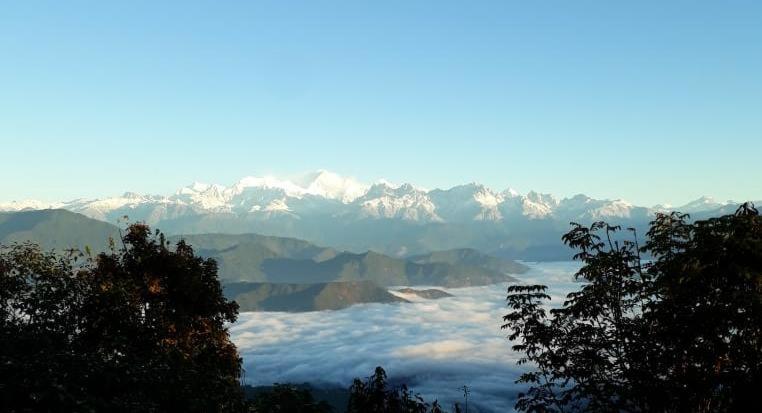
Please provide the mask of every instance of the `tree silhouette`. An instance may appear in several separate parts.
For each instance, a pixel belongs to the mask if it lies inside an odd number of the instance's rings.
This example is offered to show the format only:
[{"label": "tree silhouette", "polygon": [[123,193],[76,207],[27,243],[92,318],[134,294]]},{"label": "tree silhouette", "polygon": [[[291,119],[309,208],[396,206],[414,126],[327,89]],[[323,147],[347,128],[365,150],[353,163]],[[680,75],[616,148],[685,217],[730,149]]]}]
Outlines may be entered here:
[{"label": "tree silhouette", "polygon": [[382,367],[376,367],[374,374],[364,381],[356,378],[350,388],[350,397],[346,413],[438,413],[443,412],[438,402],[434,401],[431,405],[425,402],[419,394],[412,394],[406,385],[395,387],[389,386],[386,373]]},{"label": "tree silhouette", "polygon": [[43,252],[33,244],[19,244],[0,248],[0,402],[6,411],[187,411],[191,412],[238,411],[244,406],[239,381],[241,361],[225,326],[237,318],[237,305],[224,299],[217,277],[216,262],[195,256],[191,247],[181,241],[171,248],[160,234],[152,236],[147,225],[133,224],[122,238],[123,247],[94,257],[73,251],[64,256]]},{"label": "tree silhouette", "polygon": [[[687,214],[659,214],[651,224],[646,244],[640,249],[633,229],[633,240],[621,240],[620,228],[599,221],[587,227],[575,223],[562,241],[579,251],[575,257],[584,263],[575,276],[585,284],[580,290],[569,294],[562,307],[547,311],[545,306],[549,298],[543,285],[509,286],[507,301],[511,312],[503,318],[514,349],[526,354],[518,363],[534,366],[517,381],[529,385],[527,392],[520,394],[516,406],[517,410],[561,412],[582,411],[675,411],[734,411],[753,402],[759,403],[759,390],[762,378],[762,221],[752,204],[744,204],[732,215],[689,223]],[[649,262],[641,262],[641,253],[649,255]]]},{"label": "tree silhouette", "polygon": [[275,383],[273,388],[256,395],[251,405],[251,407],[254,413],[289,413],[293,412],[306,413],[329,413],[333,411],[329,404],[323,401],[318,402],[314,400],[313,396],[309,390],[286,384],[279,384]]}]

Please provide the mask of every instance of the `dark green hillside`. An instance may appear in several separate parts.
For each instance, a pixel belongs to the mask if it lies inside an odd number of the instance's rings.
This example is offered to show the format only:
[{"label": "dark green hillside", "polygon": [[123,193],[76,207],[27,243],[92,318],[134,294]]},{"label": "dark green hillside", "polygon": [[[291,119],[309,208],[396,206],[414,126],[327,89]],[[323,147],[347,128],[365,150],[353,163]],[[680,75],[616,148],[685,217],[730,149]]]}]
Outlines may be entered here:
[{"label": "dark green hillside", "polygon": [[503,273],[490,269],[476,266],[444,263],[427,263],[421,264],[388,256],[371,251],[363,254],[342,253],[332,259],[319,262],[308,260],[274,259],[263,261],[262,269],[270,282],[289,282],[306,283],[342,281],[371,280],[383,286],[402,285],[431,285],[451,287],[460,287],[491,284],[500,282],[515,281],[515,279]]},{"label": "dark green hillside", "polygon": [[263,269],[270,282],[295,282],[299,283],[341,281],[371,280],[381,285],[406,285],[409,281],[406,275],[406,261],[397,259],[373,252],[368,252],[363,254],[343,253],[329,260],[318,262],[310,260],[302,260],[280,259],[268,260],[263,263]]},{"label": "dark green hillside", "polygon": [[335,249],[317,246],[309,242],[298,239],[254,234],[195,234],[191,235],[181,235],[170,237],[170,239],[184,239],[189,245],[194,245],[197,250],[212,250],[223,251],[235,247],[255,245],[266,248],[278,256],[299,259],[312,259],[320,261],[337,256]]},{"label": "dark green hillside", "polygon": [[354,281],[369,280],[383,286],[400,285],[432,285],[454,287],[489,284],[515,280],[506,273],[519,273],[525,271],[526,267],[512,261],[488,256],[473,250],[454,250],[417,257],[418,262],[392,257],[372,251],[359,254],[345,252],[339,253],[335,249],[317,246],[306,241],[296,239],[252,234],[202,234],[171,237],[171,240],[184,239],[202,256],[213,258],[218,262],[220,278],[226,282],[312,283],[323,283],[337,281]]},{"label": "dark green hillside", "polygon": [[[455,287],[490,284],[515,280],[506,274],[523,271],[525,267],[514,262],[484,255],[472,250],[452,250],[414,257],[414,261],[389,256],[371,251],[360,254],[338,252],[332,248],[321,247],[302,240],[253,234],[200,234],[170,237],[169,241],[173,243],[183,238],[202,257],[213,258],[218,262],[220,279],[225,282],[322,283],[337,281],[372,281],[382,286],[401,285],[425,285]],[[108,249],[109,237],[119,240],[119,231],[116,226],[63,210],[43,210],[0,214],[0,243],[7,244],[20,241],[32,241],[40,244],[42,248],[62,250],[89,246],[94,253]]]},{"label": "dark green hillside", "polygon": [[407,301],[394,295],[370,281],[360,281],[356,282],[336,282],[312,284],[256,283],[232,283],[225,285],[224,290],[227,297],[236,301],[240,307],[240,311],[281,311],[298,312],[342,309],[358,303],[386,303],[405,302]]},{"label": "dark green hillside", "polygon": [[64,210],[36,210],[29,211],[0,213],[0,244],[9,244],[15,242],[31,241],[37,243],[44,249],[55,249],[60,251],[72,248],[84,249],[88,245],[94,252],[102,251],[108,248],[109,237],[119,240],[119,232],[116,226],[100,221],[88,218],[83,215]]},{"label": "dark green hillside", "polygon": [[263,261],[281,258],[319,262],[336,256],[337,252],[331,248],[320,247],[298,239],[250,234],[200,234],[198,235],[187,235],[171,237],[171,240],[183,239],[195,249],[199,255],[215,259],[219,266],[220,278],[224,281],[243,281],[260,282],[269,280],[262,268]]}]

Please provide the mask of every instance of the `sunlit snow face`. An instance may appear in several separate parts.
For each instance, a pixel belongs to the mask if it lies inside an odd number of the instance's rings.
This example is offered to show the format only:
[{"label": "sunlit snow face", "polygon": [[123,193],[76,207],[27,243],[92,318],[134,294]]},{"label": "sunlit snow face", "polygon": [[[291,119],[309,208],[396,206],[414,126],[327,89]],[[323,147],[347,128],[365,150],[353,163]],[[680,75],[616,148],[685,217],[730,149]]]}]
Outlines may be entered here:
[{"label": "sunlit snow face", "polygon": [[[427,301],[407,294],[403,297],[415,302],[407,304],[376,304],[356,305],[345,310],[302,313],[242,313],[230,332],[244,359],[247,381],[255,386],[280,382],[308,382],[348,387],[354,377],[368,377],[377,365],[383,366],[391,379],[405,382],[428,401],[437,399],[446,407],[457,401],[463,402],[461,386],[467,385],[471,391],[469,406],[485,411],[511,411],[519,388],[514,382],[521,373],[515,362],[521,355],[513,352],[501,329],[502,317],[507,311],[505,306],[506,284],[482,287],[445,289],[455,297]],[[527,284],[541,283],[549,286],[549,293],[557,303],[570,291],[578,286],[571,280],[578,267],[575,263],[534,263],[530,272],[520,277]]]}]

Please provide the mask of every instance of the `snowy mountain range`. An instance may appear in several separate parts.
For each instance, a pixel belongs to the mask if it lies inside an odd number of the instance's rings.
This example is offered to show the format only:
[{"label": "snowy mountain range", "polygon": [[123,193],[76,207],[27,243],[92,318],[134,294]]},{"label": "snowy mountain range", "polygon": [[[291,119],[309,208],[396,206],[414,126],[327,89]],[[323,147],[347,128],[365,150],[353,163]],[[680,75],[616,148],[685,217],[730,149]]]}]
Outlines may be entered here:
[{"label": "snowy mountain range", "polygon": [[419,222],[501,221],[510,218],[523,217],[527,219],[564,218],[585,219],[628,218],[640,215],[653,215],[655,211],[678,210],[691,213],[717,210],[728,205],[735,205],[732,201],[718,202],[709,197],[704,197],[680,207],[660,206],[649,208],[635,206],[623,200],[596,200],[581,194],[570,198],[558,199],[552,195],[533,192],[522,195],[511,189],[496,192],[476,182],[447,189],[426,190],[407,183],[398,185],[382,180],[370,186],[325,170],[319,170],[295,180],[286,180],[273,177],[245,177],[231,186],[197,183],[181,188],[173,195],[148,195],[128,192],[121,196],[98,199],[81,199],[65,202],[47,203],[31,200],[0,203],[0,211],[16,211],[32,209],[67,209],[101,220],[112,221],[124,215],[153,224],[163,219],[190,214],[234,214],[267,217],[286,215],[298,217],[311,214],[342,216],[349,218],[388,218]]},{"label": "snowy mountain range", "polygon": [[475,247],[484,250],[499,249],[524,250],[545,242],[558,242],[558,234],[568,227],[569,221],[586,222],[602,219],[634,226],[644,226],[658,212],[674,210],[700,215],[716,212],[732,212],[737,205],[732,202],[718,202],[706,197],[676,208],[668,206],[640,207],[621,200],[597,200],[581,194],[560,200],[552,195],[533,192],[522,194],[510,189],[495,191],[475,182],[450,188],[427,190],[408,183],[396,185],[383,180],[370,185],[328,171],[320,170],[292,180],[269,177],[246,177],[229,186],[195,183],[180,189],[172,195],[153,195],[126,193],[121,196],[98,199],[84,199],[48,204],[36,201],[0,202],[0,211],[18,211],[32,209],[66,209],[96,219],[112,223],[127,215],[130,221],[144,221],[171,234],[212,232],[227,233],[251,232],[300,238],[315,242],[357,250],[368,248],[398,254],[418,252],[445,247]]}]

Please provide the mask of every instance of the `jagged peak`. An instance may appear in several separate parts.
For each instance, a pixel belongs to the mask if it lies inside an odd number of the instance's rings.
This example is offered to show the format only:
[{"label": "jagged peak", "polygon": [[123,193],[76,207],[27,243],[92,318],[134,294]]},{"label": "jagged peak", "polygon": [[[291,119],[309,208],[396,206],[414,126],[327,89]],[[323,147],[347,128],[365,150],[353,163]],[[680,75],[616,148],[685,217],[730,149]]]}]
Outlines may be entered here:
[{"label": "jagged peak", "polygon": [[321,169],[313,173],[307,174],[303,179],[299,181],[306,193],[332,199],[336,199],[345,202],[351,202],[363,195],[367,191],[368,186],[360,182],[355,178],[343,176],[336,173]]},{"label": "jagged peak", "polygon": [[[141,205],[162,207],[158,209],[145,208],[155,214],[160,214],[167,210],[169,214],[233,212],[242,214],[269,211],[288,211],[297,217],[326,207],[328,213],[344,216],[353,215],[362,218],[389,218],[427,222],[461,221],[469,219],[498,221],[507,217],[515,217],[519,214],[532,218],[599,215],[604,216],[626,216],[636,208],[641,209],[636,213],[676,210],[692,213],[726,208],[733,201],[719,202],[712,197],[705,195],[683,206],[659,205],[649,208],[637,207],[623,199],[595,199],[583,194],[577,194],[560,200],[549,194],[531,191],[523,195],[510,188],[497,193],[479,182],[472,182],[445,189],[427,190],[410,183],[397,184],[381,179],[368,186],[354,178],[340,175],[323,168],[303,175],[286,179],[271,175],[244,177],[229,186],[196,182],[181,188],[173,195],[153,195],[130,191],[118,196],[95,199],[82,199],[54,203],[29,200],[0,203],[0,211],[13,211],[29,209],[63,208],[84,213],[99,218],[121,213],[123,208],[134,209]],[[332,202],[323,204],[325,198]]]},{"label": "jagged peak", "polygon": [[484,185],[480,183],[474,182],[470,182],[468,183],[454,186],[449,190],[468,191],[472,191],[476,192],[481,191],[492,191]]},{"label": "jagged peak", "polygon": [[382,178],[382,179],[377,180],[372,186],[380,186],[387,187],[395,189],[399,187],[400,185],[401,184],[396,184]]},{"label": "jagged peak", "polygon": [[516,190],[510,187],[502,191],[501,194],[502,195],[507,198],[515,198],[520,196],[520,193]]},{"label": "jagged peak", "polygon": [[129,191],[123,193],[122,198],[139,200],[140,199],[146,198],[146,196],[136,192]]},{"label": "jagged peak", "polygon": [[716,201],[712,196],[703,195],[697,199],[686,204],[673,209],[678,211],[690,213],[697,212],[704,210],[709,210],[721,208],[729,204],[733,203],[733,201],[720,202]]},{"label": "jagged peak", "polygon": [[385,196],[403,196],[413,194],[425,194],[425,191],[422,190],[409,183],[405,183],[397,185],[391,185],[386,182],[377,182],[368,188],[361,198],[365,199],[374,198]]}]

